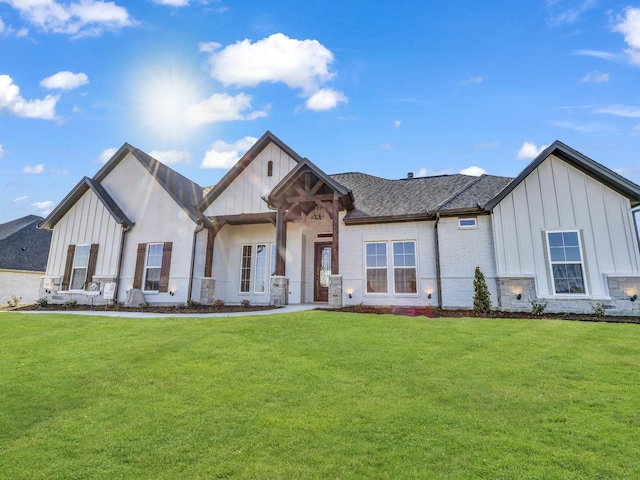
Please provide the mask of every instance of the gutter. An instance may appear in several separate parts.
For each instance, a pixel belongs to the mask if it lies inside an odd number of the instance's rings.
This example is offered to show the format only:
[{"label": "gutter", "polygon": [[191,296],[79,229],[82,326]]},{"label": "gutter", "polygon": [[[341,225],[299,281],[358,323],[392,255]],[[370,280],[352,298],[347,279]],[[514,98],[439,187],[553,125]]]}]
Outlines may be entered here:
[{"label": "gutter", "polygon": [[122,224],[122,232],[120,248],[118,263],[118,267],[116,283],[114,294],[114,300],[117,301],[118,299],[118,294],[122,272],[123,259],[124,255],[125,237],[127,232],[130,231],[133,226],[132,224],[128,225]]},{"label": "gutter", "polygon": [[440,213],[436,213],[436,219],[434,227],[435,241],[435,249],[436,271],[437,294],[438,298],[438,308],[442,310],[442,289],[441,276],[440,255],[439,240],[438,225],[440,218]]},{"label": "gutter", "polygon": [[205,229],[205,224],[203,220],[199,220],[193,233],[192,250],[190,266],[189,282],[187,299],[187,303],[191,303],[192,299],[193,283],[196,250],[197,234]]}]

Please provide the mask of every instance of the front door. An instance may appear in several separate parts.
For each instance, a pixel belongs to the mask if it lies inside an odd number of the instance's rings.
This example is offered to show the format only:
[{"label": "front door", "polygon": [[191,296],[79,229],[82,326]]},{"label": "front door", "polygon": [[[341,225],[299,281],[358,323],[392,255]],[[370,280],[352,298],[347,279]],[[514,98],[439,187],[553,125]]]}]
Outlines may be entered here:
[{"label": "front door", "polygon": [[328,302],[329,275],[331,274],[331,252],[332,250],[331,243],[315,243],[314,280],[314,301],[323,302]]}]

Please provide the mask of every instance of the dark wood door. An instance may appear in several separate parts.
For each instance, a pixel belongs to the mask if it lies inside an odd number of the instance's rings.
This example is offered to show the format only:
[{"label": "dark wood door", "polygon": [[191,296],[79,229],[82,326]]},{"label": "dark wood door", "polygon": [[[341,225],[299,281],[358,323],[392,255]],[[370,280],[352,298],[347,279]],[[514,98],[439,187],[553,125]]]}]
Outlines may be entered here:
[{"label": "dark wood door", "polygon": [[314,273],[314,301],[323,302],[328,302],[329,275],[331,274],[331,257],[332,243],[315,243],[315,250]]}]

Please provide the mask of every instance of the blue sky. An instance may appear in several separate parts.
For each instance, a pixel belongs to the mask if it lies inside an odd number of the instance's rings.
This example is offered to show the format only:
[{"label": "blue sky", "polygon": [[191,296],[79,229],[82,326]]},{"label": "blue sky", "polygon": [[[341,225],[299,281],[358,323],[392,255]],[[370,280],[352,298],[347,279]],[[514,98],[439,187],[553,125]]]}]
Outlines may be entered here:
[{"label": "blue sky", "polygon": [[361,1],[135,0],[0,0],[0,223],[29,214],[46,215],[84,175],[92,176],[124,141],[142,149],[203,186],[213,185],[256,138],[268,130],[329,173],[360,171],[388,178],[463,172],[516,176],[543,147],[557,139],[640,184],[640,4],[600,0],[548,0],[492,2],[454,0],[378,2]]}]

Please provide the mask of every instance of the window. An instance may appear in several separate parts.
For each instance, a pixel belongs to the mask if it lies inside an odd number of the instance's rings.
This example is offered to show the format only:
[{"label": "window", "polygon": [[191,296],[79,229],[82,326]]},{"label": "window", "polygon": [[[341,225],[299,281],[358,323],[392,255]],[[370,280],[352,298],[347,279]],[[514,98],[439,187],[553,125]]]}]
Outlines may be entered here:
[{"label": "window", "polygon": [[242,248],[241,266],[240,287],[240,292],[245,293],[250,293],[251,270],[252,250],[252,245],[244,245]]},{"label": "window", "polygon": [[555,294],[586,294],[584,280],[581,246],[578,231],[565,231],[563,232],[548,232],[548,242],[549,254]]},{"label": "window", "polygon": [[388,289],[387,284],[387,243],[367,243],[365,249],[366,253],[366,289],[367,293],[387,293]]},{"label": "window", "polygon": [[267,262],[268,258],[267,253],[267,244],[257,244],[256,247],[255,272],[254,293],[266,293],[266,284]]},{"label": "window", "polygon": [[273,161],[268,161],[267,166],[267,176],[270,177],[273,175]]},{"label": "window", "polygon": [[61,288],[62,291],[75,290],[84,290],[92,279],[95,273],[98,248],[98,244],[84,245],[79,245],[69,244],[67,250],[67,254]]},{"label": "window", "polygon": [[145,258],[144,275],[144,291],[159,291],[160,289],[161,270],[162,266],[163,250],[163,244],[148,244]]},{"label": "window", "polygon": [[73,264],[69,289],[72,290],[83,290],[87,281],[87,274],[89,262],[90,245],[77,245],[75,248],[75,253],[73,261]]},{"label": "window", "polygon": [[151,292],[168,292],[172,251],[172,242],[166,242],[162,243],[138,243],[136,265],[134,275],[133,288]]},{"label": "window", "polygon": [[253,287],[253,293],[262,294],[270,292],[270,276],[275,275],[276,253],[276,243],[261,243],[253,245],[243,245],[241,253],[240,293],[251,293]]},{"label": "window", "polygon": [[462,229],[466,229],[477,228],[477,219],[475,218],[463,218],[459,219],[459,228]]},{"label": "window", "polygon": [[395,293],[409,293],[413,294],[417,293],[417,272],[416,261],[415,242],[410,241],[404,242],[393,242],[394,285]]}]

